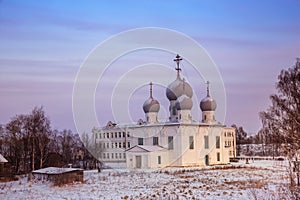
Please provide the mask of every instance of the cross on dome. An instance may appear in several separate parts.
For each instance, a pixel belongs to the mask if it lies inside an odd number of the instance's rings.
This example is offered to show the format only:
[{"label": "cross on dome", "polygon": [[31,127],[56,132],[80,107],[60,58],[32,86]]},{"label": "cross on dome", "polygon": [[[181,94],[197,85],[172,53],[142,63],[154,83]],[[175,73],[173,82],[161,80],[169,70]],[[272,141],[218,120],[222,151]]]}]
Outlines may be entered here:
[{"label": "cross on dome", "polygon": [[153,86],[152,80],[149,85],[150,85],[150,98],[153,98],[152,93],[152,84]]},{"label": "cross on dome", "polygon": [[207,86],[207,97],[210,97],[209,88],[209,86],[210,82],[208,81],[206,82]]},{"label": "cross on dome", "polygon": [[180,66],[180,61],[182,61],[182,59],[179,54],[177,54],[175,59],[172,61],[175,61],[177,65],[178,66],[174,69],[177,70],[177,75],[179,78],[181,69]]}]

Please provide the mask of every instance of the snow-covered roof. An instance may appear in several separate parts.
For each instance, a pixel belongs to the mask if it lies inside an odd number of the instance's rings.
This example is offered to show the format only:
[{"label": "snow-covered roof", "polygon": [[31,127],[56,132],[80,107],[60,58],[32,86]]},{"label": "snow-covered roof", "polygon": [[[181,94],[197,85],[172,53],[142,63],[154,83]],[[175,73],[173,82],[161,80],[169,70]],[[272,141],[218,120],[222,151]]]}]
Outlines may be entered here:
[{"label": "snow-covered roof", "polygon": [[128,152],[133,151],[135,151],[139,149],[145,151],[149,152],[162,151],[167,150],[167,149],[160,146],[154,145],[153,146],[147,145],[136,145],[131,148],[126,151],[130,151]]},{"label": "snow-covered roof", "polygon": [[32,171],[32,173],[50,174],[60,174],[69,172],[74,171],[83,170],[79,168],[63,168],[53,167],[49,167],[47,168],[40,169],[38,170]]},{"label": "snow-covered roof", "polygon": [[4,163],[8,162],[8,160],[4,158],[2,154],[0,154],[0,163]]}]

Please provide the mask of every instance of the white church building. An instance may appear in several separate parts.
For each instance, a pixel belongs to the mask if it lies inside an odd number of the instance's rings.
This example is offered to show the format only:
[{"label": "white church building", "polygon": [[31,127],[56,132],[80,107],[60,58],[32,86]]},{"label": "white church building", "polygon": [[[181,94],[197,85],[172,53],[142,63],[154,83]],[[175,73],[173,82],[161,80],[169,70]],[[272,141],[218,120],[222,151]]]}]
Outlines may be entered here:
[{"label": "white church building", "polygon": [[215,113],[217,106],[216,101],[210,96],[209,87],[207,83],[207,96],[202,99],[200,103],[200,108],[202,112],[202,121],[194,121],[191,116],[193,90],[189,84],[181,77],[180,72],[181,71],[180,64],[181,58],[178,54],[174,60],[176,62],[177,78],[166,88],[166,96],[170,102],[169,111],[169,119],[162,122],[158,120],[158,113],[160,109],[160,103],[153,97],[152,90],[152,83],[150,83],[150,95],[143,105],[143,109],[145,114],[145,120],[139,120],[136,124],[120,125],[110,122],[104,127],[92,129],[96,144],[102,150],[98,158],[107,165],[116,168],[124,167],[131,168],[153,168],[176,167],[199,166],[224,164],[228,164],[231,158],[236,157],[236,142],[235,129],[221,124],[215,118]]}]

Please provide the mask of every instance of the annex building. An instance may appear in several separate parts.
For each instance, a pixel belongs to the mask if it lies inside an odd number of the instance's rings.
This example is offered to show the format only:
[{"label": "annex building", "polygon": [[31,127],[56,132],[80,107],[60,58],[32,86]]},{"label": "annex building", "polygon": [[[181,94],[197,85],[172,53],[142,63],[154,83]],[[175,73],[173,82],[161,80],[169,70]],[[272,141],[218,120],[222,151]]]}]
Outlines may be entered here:
[{"label": "annex building", "polygon": [[119,125],[109,121],[106,126],[92,129],[95,141],[101,151],[98,158],[107,165],[112,167],[143,168],[182,167],[193,166],[199,166],[223,164],[228,164],[232,158],[236,155],[235,129],[231,127],[227,127],[216,120],[215,113],[217,106],[217,102],[210,96],[209,87],[207,83],[207,95],[199,103],[202,114],[202,121],[197,121],[193,120],[191,114],[191,110],[194,104],[198,105],[198,102],[192,102],[193,90],[189,84],[181,76],[180,62],[182,59],[178,54],[175,59],[177,74],[176,79],[166,88],[166,96],[169,101],[169,118],[164,121],[158,121],[158,113],[160,109],[160,104],[153,96],[152,88],[153,84],[150,82],[150,95],[143,105],[143,110],[145,114],[145,120],[140,120],[135,124]]}]

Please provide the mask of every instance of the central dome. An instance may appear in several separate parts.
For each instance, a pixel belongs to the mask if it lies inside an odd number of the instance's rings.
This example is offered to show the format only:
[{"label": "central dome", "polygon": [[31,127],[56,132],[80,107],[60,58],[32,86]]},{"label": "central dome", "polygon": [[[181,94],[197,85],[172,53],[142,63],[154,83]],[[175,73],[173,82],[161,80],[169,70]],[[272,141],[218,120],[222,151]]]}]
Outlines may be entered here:
[{"label": "central dome", "polygon": [[183,80],[178,76],[176,80],[171,83],[167,88],[166,91],[166,95],[169,100],[169,101],[176,100],[177,100],[177,98],[183,95],[185,95],[191,98],[193,94],[193,91],[191,87],[188,83]]}]

